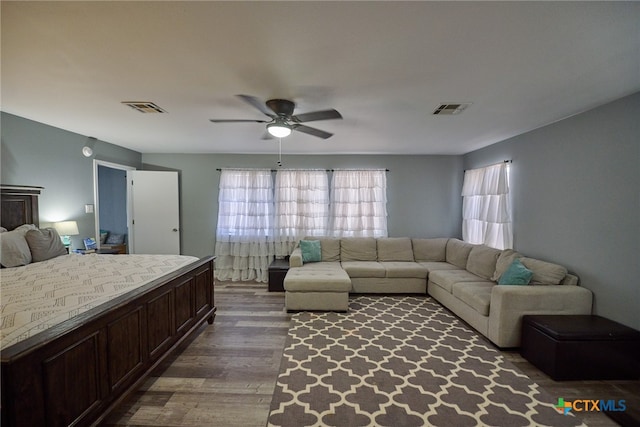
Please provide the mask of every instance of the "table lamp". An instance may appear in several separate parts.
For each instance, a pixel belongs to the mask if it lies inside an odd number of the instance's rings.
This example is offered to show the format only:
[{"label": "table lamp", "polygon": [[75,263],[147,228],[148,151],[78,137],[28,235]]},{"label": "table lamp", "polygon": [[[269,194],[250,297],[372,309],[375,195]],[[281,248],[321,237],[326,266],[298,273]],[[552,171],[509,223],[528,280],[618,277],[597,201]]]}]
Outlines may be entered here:
[{"label": "table lamp", "polygon": [[76,221],[64,221],[60,222],[54,223],[54,227],[60,236],[65,247],[69,248],[71,244],[71,240],[70,236],[79,234],[78,226]]}]

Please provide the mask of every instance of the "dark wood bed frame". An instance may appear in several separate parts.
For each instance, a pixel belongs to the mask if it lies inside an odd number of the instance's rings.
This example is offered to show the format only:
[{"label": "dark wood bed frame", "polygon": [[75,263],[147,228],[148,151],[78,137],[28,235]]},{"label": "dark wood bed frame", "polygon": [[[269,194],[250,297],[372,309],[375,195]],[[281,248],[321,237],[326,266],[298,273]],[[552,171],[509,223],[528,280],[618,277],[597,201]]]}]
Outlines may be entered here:
[{"label": "dark wood bed frame", "polygon": [[[43,426],[94,425],[99,423],[130,393],[137,389],[153,369],[181,343],[196,332],[206,320],[210,325],[215,318],[214,291],[214,257],[208,256],[165,276],[5,349],[1,353],[1,426]],[[10,230],[24,223],[38,224],[38,196],[42,187],[2,186],[1,208],[0,213],[2,226]]]}]

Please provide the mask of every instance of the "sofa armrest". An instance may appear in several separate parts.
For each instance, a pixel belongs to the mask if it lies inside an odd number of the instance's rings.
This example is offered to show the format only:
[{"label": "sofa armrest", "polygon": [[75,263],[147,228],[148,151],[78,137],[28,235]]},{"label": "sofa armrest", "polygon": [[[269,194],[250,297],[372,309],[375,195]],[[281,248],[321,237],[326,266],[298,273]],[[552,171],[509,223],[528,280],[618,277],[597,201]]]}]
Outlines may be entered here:
[{"label": "sofa armrest", "polygon": [[522,316],[533,314],[539,315],[554,314],[558,315],[569,314],[591,314],[593,297],[591,291],[583,287],[567,285],[541,285],[519,286],[505,286],[497,285],[492,289],[490,307],[488,330],[488,338],[500,347],[520,347],[520,342],[522,323]]},{"label": "sofa armrest", "polygon": [[299,267],[303,266],[302,255],[302,253],[300,247],[296,247],[290,255],[289,260],[289,266],[292,267]]}]

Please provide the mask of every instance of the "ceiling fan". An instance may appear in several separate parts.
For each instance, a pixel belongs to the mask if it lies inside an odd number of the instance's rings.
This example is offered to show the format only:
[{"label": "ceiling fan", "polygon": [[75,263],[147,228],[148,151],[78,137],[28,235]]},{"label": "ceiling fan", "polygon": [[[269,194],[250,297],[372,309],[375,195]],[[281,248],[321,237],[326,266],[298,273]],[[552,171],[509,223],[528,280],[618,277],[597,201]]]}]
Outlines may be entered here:
[{"label": "ceiling fan", "polygon": [[336,119],[342,119],[341,114],[334,109],[323,110],[293,115],[295,107],[295,103],[289,100],[281,99],[271,99],[264,103],[257,98],[249,95],[235,95],[240,99],[249,104],[270,118],[270,120],[236,119],[209,119],[214,123],[238,123],[245,122],[266,123],[267,132],[262,139],[270,139],[273,137],[282,138],[288,136],[294,130],[324,139],[330,138],[333,134],[319,129],[307,126],[301,123],[313,121]]}]

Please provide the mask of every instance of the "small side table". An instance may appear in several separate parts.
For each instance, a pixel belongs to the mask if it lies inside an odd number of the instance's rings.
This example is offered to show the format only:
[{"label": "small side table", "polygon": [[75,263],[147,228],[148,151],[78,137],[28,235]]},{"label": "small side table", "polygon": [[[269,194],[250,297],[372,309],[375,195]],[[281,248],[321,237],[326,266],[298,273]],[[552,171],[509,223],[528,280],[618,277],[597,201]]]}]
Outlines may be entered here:
[{"label": "small side table", "polygon": [[285,291],[283,283],[286,275],[289,269],[289,259],[276,259],[269,265],[268,274],[268,290],[271,292],[283,292]]}]

